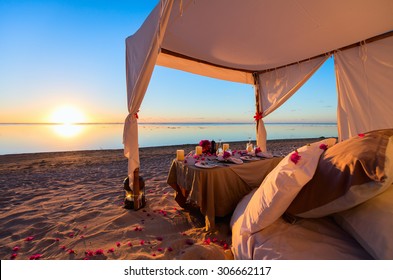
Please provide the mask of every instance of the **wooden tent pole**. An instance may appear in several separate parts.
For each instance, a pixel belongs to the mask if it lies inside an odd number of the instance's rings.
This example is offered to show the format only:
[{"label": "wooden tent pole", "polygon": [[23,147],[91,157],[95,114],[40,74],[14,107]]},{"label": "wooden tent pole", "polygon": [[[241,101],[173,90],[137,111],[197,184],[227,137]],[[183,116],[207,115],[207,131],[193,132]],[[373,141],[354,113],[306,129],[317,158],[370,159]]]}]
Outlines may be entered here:
[{"label": "wooden tent pole", "polygon": [[[259,73],[255,72],[253,74],[254,81],[255,93],[256,114],[257,112],[258,116],[261,112],[260,111],[260,103],[259,86],[259,81],[258,74]],[[258,134],[258,131],[259,121],[256,121],[256,130]]]},{"label": "wooden tent pole", "polygon": [[139,176],[139,168],[137,168],[134,170],[133,177],[133,195],[134,205],[134,209],[138,209],[141,207],[139,198],[140,192],[140,186],[139,181],[140,183]]}]

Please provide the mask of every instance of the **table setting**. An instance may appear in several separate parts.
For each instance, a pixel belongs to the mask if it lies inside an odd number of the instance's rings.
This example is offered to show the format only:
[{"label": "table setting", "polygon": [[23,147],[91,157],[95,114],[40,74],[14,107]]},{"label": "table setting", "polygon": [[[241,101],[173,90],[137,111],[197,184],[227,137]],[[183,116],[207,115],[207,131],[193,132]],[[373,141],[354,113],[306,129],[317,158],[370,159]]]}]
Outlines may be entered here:
[{"label": "table setting", "polygon": [[188,166],[195,166],[199,168],[204,168],[209,169],[221,166],[240,165],[246,162],[250,162],[273,157],[273,155],[269,152],[262,152],[260,148],[252,144],[250,139],[244,150],[231,150],[228,142],[221,145],[221,139],[216,143],[213,139],[212,141],[206,140],[201,140],[194,150],[190,151],[186,156],[184,150],[177,150],[176,155],[176,160],[181,161]]},{"label": "table setting", "polygon": [[176,157],[173,161],[168,174],[167,182],[176,192],[175,199],[181,207],[186,207],[187,202],[197,206],[205,217],[205,221],[206,229],[214,228],[214,220],[216,216],[223,217],[232,212],[242,197],[253,189],[259,186],[269,172],[283,159],[279,157],[274,157],[268,153],[262,153],[258,146],[251,145],[251,142],[244,145],[245,149],[232,149],[228,143],[221,144],[221,139],[216,145],[214,141],[201,140],[195,148],[191,151],[177,150]]}]

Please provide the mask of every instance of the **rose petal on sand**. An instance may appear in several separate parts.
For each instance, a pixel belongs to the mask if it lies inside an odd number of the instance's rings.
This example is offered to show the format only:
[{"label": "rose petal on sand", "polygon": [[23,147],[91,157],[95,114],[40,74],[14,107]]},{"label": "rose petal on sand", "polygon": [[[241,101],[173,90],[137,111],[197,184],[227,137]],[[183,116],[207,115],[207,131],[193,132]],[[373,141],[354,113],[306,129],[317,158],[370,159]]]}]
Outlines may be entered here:
[{"label": "rose petal on sand", "polygon": [[103,255],[104,254],[104,250],[102,249],[98,249],[95,251],[95,255]]}]

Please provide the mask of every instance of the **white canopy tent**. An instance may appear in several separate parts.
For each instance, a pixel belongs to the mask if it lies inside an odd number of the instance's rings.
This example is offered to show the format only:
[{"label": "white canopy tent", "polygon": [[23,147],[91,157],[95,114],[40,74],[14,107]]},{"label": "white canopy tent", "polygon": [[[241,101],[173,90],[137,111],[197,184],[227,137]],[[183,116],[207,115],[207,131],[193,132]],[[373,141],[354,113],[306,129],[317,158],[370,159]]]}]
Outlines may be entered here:
[{"label": "white canopy tent", "polygon": [[[144,97],[155,65],[160,65],[214,78],[255,85],[256,107],[256,116],[266,117],[294,94],[323,63],[330,56],[334,55],[338,93],[338,133],[341,141],[358,133],[376,129],[393,127],[393,18],[393,0],[332,0],[328,1],[316,0],[161,0],[136,33],[126,39],[126,71],[128,106],[129,114],[125,121],[123,142],[125,155],[129,160],[128,175],[132,181],[134,170],[139,168],[137,113]],[[257,120],[257,143],[262,149],[266,149],[266,133],[262,118]]]}]

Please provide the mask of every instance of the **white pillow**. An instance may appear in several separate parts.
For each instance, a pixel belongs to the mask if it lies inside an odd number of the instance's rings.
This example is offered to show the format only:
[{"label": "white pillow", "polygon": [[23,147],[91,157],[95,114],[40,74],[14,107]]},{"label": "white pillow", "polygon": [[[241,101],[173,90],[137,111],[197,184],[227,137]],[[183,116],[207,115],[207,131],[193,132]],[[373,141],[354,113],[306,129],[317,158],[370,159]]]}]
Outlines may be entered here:
[{"label": "white pillow", "polygon": [[376,259],[386,259],[393,260],[393,185],[391,185],[385,192],[363,203],[358,206],[345,211],[334,214],[335,221],[346,231],[354,237],[365,250]]},{"label": "white pillow", "polygon": [[352,208],[385,191],[393,182],[393,129],[383,129],[365,133],[363,136],[356,136],[339,143],[327,151],[321,156],[313,178],[305,185],[293,201],[286,211],[287,214],[304,218],[317,218],[325,216]]},{"label": "white pillow", "polygon": [[336,142],[336,138],[330,138],[301,147],[297,151],[300,158],[296,163],[296,151],[289,154],[269,173],[251,199],[245,210],[244,217],[240,232],[242,234],[252,234],[259,231],[268,226],[278,219],[285,211],[301,189],[313,176],[317,166],[320,156],[324,152],[324,148],[333,146]]}]

